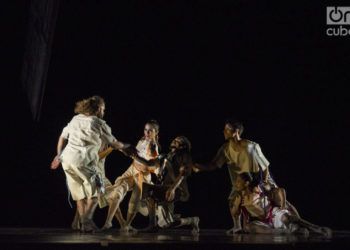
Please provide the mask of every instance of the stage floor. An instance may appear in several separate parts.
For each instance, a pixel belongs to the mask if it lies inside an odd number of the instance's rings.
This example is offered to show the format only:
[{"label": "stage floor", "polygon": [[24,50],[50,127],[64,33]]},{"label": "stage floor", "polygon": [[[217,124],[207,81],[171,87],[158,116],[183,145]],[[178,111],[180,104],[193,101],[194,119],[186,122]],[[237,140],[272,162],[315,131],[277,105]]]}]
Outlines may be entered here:
[{"label": "stage floor", "polygon": [[73,231],[69,229],[55,228],[0,228],[0,249],[100,249],[159,249],[233,249],[255,249],[258,247],[261,249],[317,249],[350,249],[350,231],[334,231],[333,236],[327,239],[321,236],[308,236],[310,237],[291,235],[267,235],[241,234],[230,236],[225,235],[225,230],[202,230],[199,235],[192,235],[190,230],[163,230],[156,233],[120,233],[116,228],[107,232],[89,233],[82,233]]}]

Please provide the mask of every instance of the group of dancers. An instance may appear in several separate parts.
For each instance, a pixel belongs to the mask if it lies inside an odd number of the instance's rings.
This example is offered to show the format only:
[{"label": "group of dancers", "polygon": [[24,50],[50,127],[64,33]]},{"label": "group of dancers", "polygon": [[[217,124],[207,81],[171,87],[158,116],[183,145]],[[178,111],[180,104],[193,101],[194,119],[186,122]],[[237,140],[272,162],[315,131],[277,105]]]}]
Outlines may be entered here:
[{"label": "group of dancers", "polygon": [[[187,179],[193,172],[210,171],[227,164],[232,184],[232,190],[228,198],[230,211],[233,222],[233,226],[226,234],[249,233],[288,234],[300,234],[307,235],[314,233],[330,237],[332,233],[331,229],[313,224],[301,218],[297,210],[286,198],[286,191],[277,185],[271,176],[269,169],[269,163],[263,154],[259,144],[241,137],[243,132],[243,126],[241,122],[229,120],[224,123],[224,132],[225,143],[221,146],[213,160],[207,164],[193,163],[191,155],[191,142],[186,136],[175,137],[170,144],[168,153],[160,153],[160,145],[158,140],[159,128],[158,122],[154,120],[147,121],[144,128],[144,134],[135,147],[117,140],[112,134],[111,129],[103,119],[105,108],[104,99],[98,96],[93,96],[77,102],[74,110],[76,114],[63,130],[59,138],[57,146],[57,154],[51,164],[51,169],[56,169],[61,165],[66,176],[68,188],[77,207],[75,216],[72,223],[72,228],[86,232],[103,231],[112,228],[112,222],[115,217],[120,225],[120,230],[127,232],[155,232],[162,228],[172,228],[187,225],[192,226],[192,234],[199,234],[199,217],[184,217],[175,213],[175,205],[179,202],[186,202],[189,198]],[[114,150],[118,150],[133,160],[129,168],[112,183],[106,178],[104,165],[106,156]],[[93,215],[97,206],[102,207],[108,206],[108,214],[103,226],[100,230],[93,221]],[[133,220],[138,212],[149,217],[149,224],[146,228],[137,230],[132,225]],[[127,217],[124,218],[119,206],[128,192],[132,192],[128,205]]]}]

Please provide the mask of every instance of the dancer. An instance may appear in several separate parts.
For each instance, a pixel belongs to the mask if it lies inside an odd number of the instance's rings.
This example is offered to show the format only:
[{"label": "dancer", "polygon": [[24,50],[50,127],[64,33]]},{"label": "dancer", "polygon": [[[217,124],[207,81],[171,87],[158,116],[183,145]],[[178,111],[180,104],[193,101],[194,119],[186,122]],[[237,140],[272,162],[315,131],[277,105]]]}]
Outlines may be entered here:
[{"label": "dancer", "polygon": [[[235,189],[234,187],[237,175],[241,173],[249,173],[257,179],[262,181],[264,191],[283,207],[288,207],[294,215],[299,216],[297,211],[285,198],[285,193],[284,189],[279,188],[271,176],[269,170],[269,162],[262,152],[258,143],[245,139],[241,138],[244,128],[242,123],[237,121],[229,120],[225,123],[223,134],[226,141],[220,148],[212,161],[207,164],[195,164],[194,171],[208,171],[220,168],[225,164],[227,164],[230,176],[232,187],[231,192],[228,198],[230,210],[231,212],[233,204],[233,199],[235,196]],[[235,224],[233,228],[227,231],[228,234],[234,233]],[[236,222],[232,213],[231,214],[234,223]]]},{"label": "dancer", "polygon": [[[104,225],[102,229],[106,230],[112,227],[112,220],[115,214],[118,210],[121,203],[128,191],[133,191],[129,202],[127,218],[121,229],[126,232],[131,230],[136,231],[131,225],[132,222],[137,212],[141,212],[144,216],[148,215],[148,208],[141,202],[142,190],[142,183],[151,183],[151,172],[155,171],[155,167],[148,167],[136,160],[134,160],[131,165],[121,176],[117,178],[114,185],[109,188],[106,195],[109,205],[108,214]],[[139,156],[148,160],[156,158],[159,153],[159,144],[158,140],[159,132],[159,126],[158,122],[154,120],[150,120],[145,124],[144,135],[138,143],[136,147]]]},{"label": "dancer", "polygon": [[148,232],[154,232],[158,230],[158,226],[162,228],[172,228],[187,225],[191,225],[193,234],[199,234],[199,217],[180,218],[182,216],[174,214],[174,206],[177,201],[186,202],[190,196],[186,179],[191,173],[193,165],[191,155],[190,156],[191,145],[190,141],[184,136],[178,136],[170,143],[170,152],[165,157],[147,161],[139,156],[135,156],[135,159],[147,165],[155,165],[159,167],[158,184],[156,185],[144,183],[143,188],[143,198],[148,200],[149,214],[149,226],[141,231]]},{"label": "dancer", "polygon": [[[101,178],[105,191],[106,192],[111,189],[112,185],[112,184],[106,176],[105,173],[105,160],[108,155],[114,150],[113,148],[103,143],[102,144],[102,145],[99,152],[99,159],[96,171]],[[73,230],[80,230],[81,226],[78,209],[76,209],[76,212],[72,223],[71,226]],[[103,193],[98,193],[98,203],[100,208],[102,208],[108,205],[108,203],[105,198]],[[119,223],[121,228],[125,225],[125,221],[121,213],[120,209],[118,209],[115,215],[115,216]],[[92,214],[94,214],[94,211],[97,206],[95,204]]]},{"label": "dancer", "polygon": [[98,164],[98,152],[101,147],[102,142],[112,146],[115,149],[123,151],[127,154],[131,154],[135,153],[135,149],[130,146],[119,141],[112,135],[110,128],[103,119],[105,108],[105,102],[100,96],[94,96],[77,102],[74,111],[76,114],[63,130],[57,145],[57,154],[50,167],[54,169],[61,163],[67,179],[67,184],[72,197],[76,202],[82,226],[81,230],[88,232],[94,231],[98,229],[92,219],[94,209],[97,203],[98,188],[101,188],[100,182],[96,168]]},{"label": "dancer", "polygon": [[[326,237],[330,237],[332,235],[332,231],[326,227],[320,227],[292,214],[290,210],[275,205],[275,202],[270,200],[270,199],[267,195],[263,193],[258,185],[258,183],[250,173],[242,173],[238,175],[234,184],[236,189],[235,195],[233,199],[233,205],[231,209],[235,219],[236,219],[236,228],[234,229],[234,233],[238,232],[242,230],[249,233],[276,234],[303,233],[307,237],[311,231],[311,233],[321,234]],[[241,225],[240,216],[243,213],[243,226]]]}]

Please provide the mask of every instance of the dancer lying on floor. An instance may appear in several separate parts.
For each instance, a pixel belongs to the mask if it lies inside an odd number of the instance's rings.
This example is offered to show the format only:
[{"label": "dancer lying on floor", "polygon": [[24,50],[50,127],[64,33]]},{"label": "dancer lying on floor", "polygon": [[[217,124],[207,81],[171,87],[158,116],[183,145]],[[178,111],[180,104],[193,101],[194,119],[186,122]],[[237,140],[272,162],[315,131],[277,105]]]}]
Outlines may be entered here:
[{"label": "dancer lying on floor", "polygon": [[[236,233],[241,231],[249,233],[272,234],[280,234],[301,233],[305,235],[312,233],[320,234],[327,237],[331,236],[332,232],[329,228],[316,225],[309,222],[297,216],[293,215],[289,209],[284,208],[281,206],[285,201],[279,199],[275,200],[271,200],[266,194],[262,192],[257,183],[250,173],[242,173],[237,176],[235,183],[236,192],[233,198],[233,205],[231,209],[231,213],[234,217],[235,223],[233,233]],[[240,215],[243,215],[243,223],[241,223]]]}]

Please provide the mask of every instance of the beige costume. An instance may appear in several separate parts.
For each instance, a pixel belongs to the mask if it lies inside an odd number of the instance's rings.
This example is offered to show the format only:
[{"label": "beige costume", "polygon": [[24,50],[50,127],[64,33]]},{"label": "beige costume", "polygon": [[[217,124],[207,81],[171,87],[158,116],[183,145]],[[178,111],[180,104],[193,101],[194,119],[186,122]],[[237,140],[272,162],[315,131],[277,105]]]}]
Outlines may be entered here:
[{"label": "beige costume", "polygon": [[231,193],[229,197],[230,201],[233,197],[234,191],[234,183],[238,174],[245,172],[256,173],[260,170],[265,171],[269,165],[268,161],[263,154],[260,147],[257,143],[244,139],[237,141],[233,139],[229,139],[226,143],[222,145],[214,159],[213,162],[216,166],[221,167],[226,163],[227,163],[231,181],[232,185],[232,189]]},{"label": "beige costume", "polygon": [[[107,188],[107,198],[111,199],[115,199],[117,198],[121,200],[124,198],[128,191],[133,190],[132,195],[129,202],[129,207],[128,211],[137,211],[137,210],[145,216],[149,213],[145,204],[140,203],[142,192],[142,182],[151,183],[151,176],[150,172],[143,172],[139,171],[136,167],[138,164],[142,165],[138,161],[134,160],[130,167],[119,177],[116,179],[115,184],[111,187]],[[142,138],[138,143],[136,147],[138,151],[139,156],[147,160],[154,159],[158,154],[158,149],[157,145],[152,151],[150,142]]]},{"label": "beige costume", "polygon": [[[241,208],[246,210],[246,218],[245,219],[249,225],[249,223],[273,228],[278,229],[288,229],[287,225],[283,221],[283,215],[290,215],[290,211],[286,209],[282,209],[278,207],[273,207],[271,203],[266,195],[262,195],[261,191],[258,192],[254,192],[248,195],[252,201],[249,206],[244,206],[244,204],[241,204]],[[264,211],[264,218],[261,218],[261,214],[256,214],[254,207],[258,208],[259,210]],[[250,222],[250,217],[255,218]]]},{"label": "beige costume", "polygon": [[64,171],[66,175],[68,187],[71,193],[73,200],[81,200],[85,198],[97,197],[96,178],[98,173],[97,168],[99,159],[98,154],[102,142],[109,144],[116,141],[115,137],[111,134],[111,130],[105,121],[95,116],[88,116],[80,114],[73,117],[66,127],[62,131],[61,137],[66,138],[68,142],[60,157]]}]

